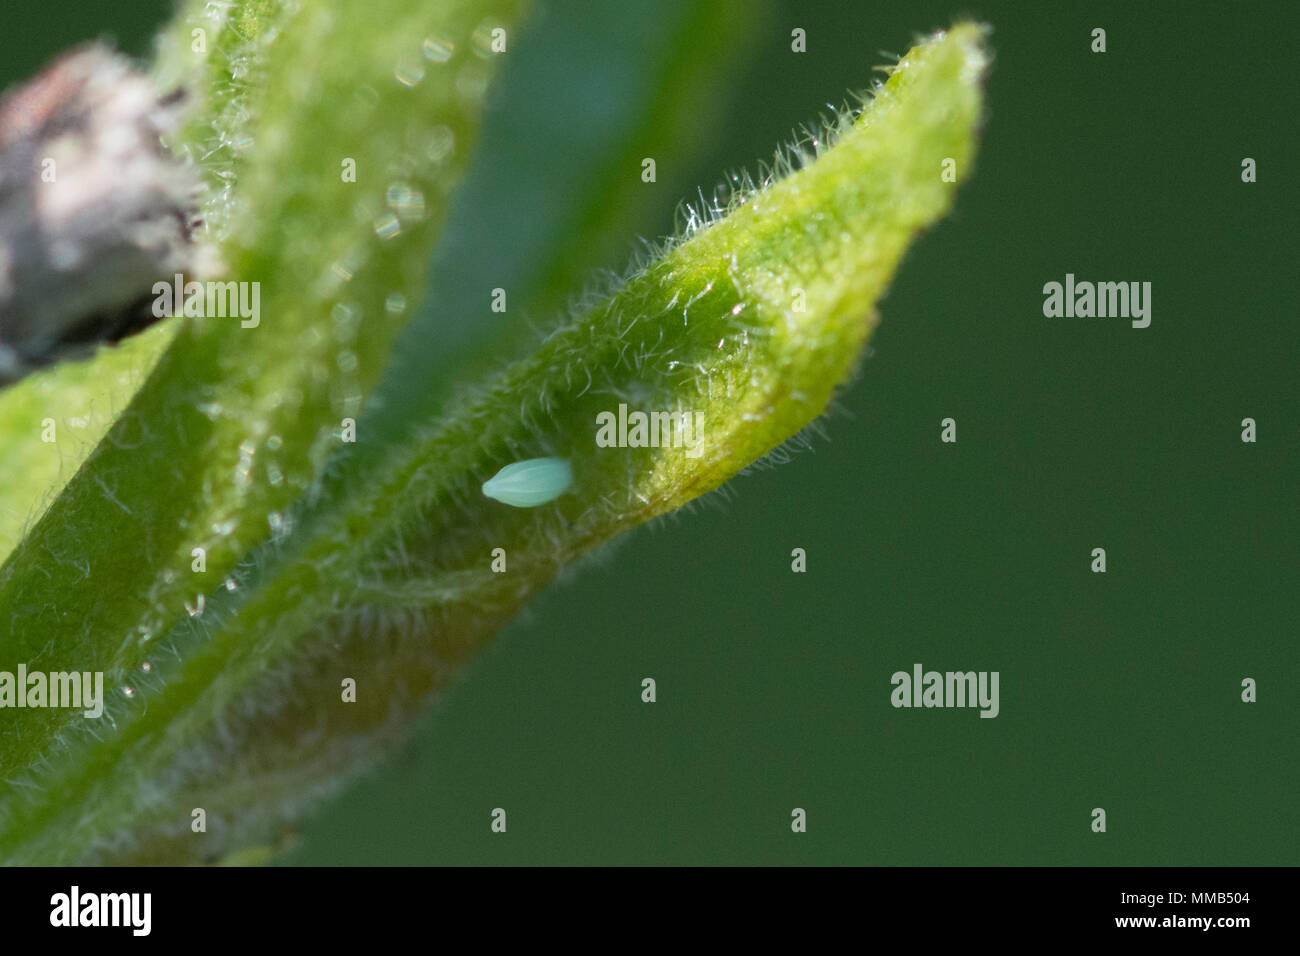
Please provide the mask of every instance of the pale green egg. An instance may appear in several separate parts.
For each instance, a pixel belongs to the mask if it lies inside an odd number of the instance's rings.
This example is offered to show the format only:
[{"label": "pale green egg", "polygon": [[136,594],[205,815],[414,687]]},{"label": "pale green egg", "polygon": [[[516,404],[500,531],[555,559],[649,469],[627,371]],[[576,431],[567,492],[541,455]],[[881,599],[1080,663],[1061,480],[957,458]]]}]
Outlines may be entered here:
[{"label": "pale green egg", "polygon": [[568,460],[555,458],[536,458],[510,464],[504,467],[482,485],[484,495],[512,506],[522,508],[535,507],[553,500],[571,488],[573,484],[572,468]]}]

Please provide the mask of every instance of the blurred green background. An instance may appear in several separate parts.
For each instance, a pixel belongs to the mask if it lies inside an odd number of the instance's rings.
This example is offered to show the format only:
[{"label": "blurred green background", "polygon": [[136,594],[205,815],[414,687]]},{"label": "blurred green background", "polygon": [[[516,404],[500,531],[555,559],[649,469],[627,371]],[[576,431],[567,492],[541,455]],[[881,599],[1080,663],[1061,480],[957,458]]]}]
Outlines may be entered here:
[{"label": "blurred green background", "polygon": [[[610,171],[603,149],[633,136],[664,66],[691,75],[699,98],[638,207],[612,210],[622,238],[597,253],[611,269],[627,263],[634,236],[671,233],[676,202],[771,153],[797,127],[871,81],[871,67],[961,15],[991,23],[995,56],[981,156],[950,217],[915,246],[881,308],[883,320],[861,374],[824,424],[831,438],[783,466],[743,476],[686,515],[642,529],[574,569],[481,653],[405,750],[305,823],[286,862],[302,864],[785,863],[870,864],[1298,864],[1300,540],[1295,246],[1295,4],[1127,4],[778,2],[740,4],[731,27],[682,47],[693,8],[682,0],[592,5],[551,0],[518,39],[482,141],[485,164],[450,223],[442,271],[489,256],[507,277],[524,276],[571,184]],[[22,3],[7,6],[0,38],[0,85],[25,76],[71,42],[106,34],[141,56],[171,3]],[[1151,281],[1153,324],[1141,331],[1122,320],[1043,318],[1041,287],[1070,271],[1080,279]],[[890,675],[919,661],[929,670],[999,670],[1002,712],[892,709]],[[443,329],[406,360],[427,371],[455,363],[456,337]],[[939,442],[942,418],[957,419],[957,445]],[[489,832],[492,808],[508,810],[508,833]],[[1258,680],[1259,703],[1240,702],[1242,678]],[[1092,548],[1107,549],[1108,573],[1089,572]],[[808,833],[790,832],[791,808],[807,809]],[[1108,833],[1091,833],[1091,808],[1106,808]],[[1258,183],[1241,183],[1242,158],[1258,160]],[[807,549],[808,573],[790,572],[793,547]],[[1242,418],[1258,421],[1258,443],[1240,442]],[[1108,53],[1090,52],[1092,28],[1106,28]],[[658,703],[641,703],[641,679],[657,680]],[[792,28],[807,30],[807,54],[790,52]]]}]

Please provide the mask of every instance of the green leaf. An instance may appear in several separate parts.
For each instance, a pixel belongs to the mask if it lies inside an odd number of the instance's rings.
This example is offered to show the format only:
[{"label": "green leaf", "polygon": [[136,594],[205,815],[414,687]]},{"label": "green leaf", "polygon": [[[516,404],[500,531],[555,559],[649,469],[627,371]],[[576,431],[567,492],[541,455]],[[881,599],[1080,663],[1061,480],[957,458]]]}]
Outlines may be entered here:
[{"label": "green leaf", "polygon": [[[364,4],[259,0],[218,6],[197,3],[169,37],[162,73],[205,75],[185,146],[216,186],[204,215],[229,279],[260,284],[260,324],[245,328],[238,318],[208,318],[184,323],[146,383],[77,475],[0,570],[0,619],[11,622],[0,659],[50,671],[104,671],[117,697],[133,684],[162,636],[229,576],[246,553],[270,534],[283,534],[288,508],[319,480],[345,418],[358,415],[402,324],[389,306],[395,295],[416,303],[446,201],[467,162],[495,57],[490,32],[514,22],[518,0],[486,0],[457,4],[378,0]],[[97,739],[84,720],[55,709],[26,710],[7,723],[0,764],[12,794],[30,792],[28,768],[45,764],[52,741]],[[21,799],[0,802],[0,819],[22,814]],[[206,571],[192,574],[195,548],[204,548]],[[344,160],[356,161],[356,183],[341,176]]]},{"label": "green leaf", "polygon": [[165,322],[123,342],[120,346],[101,350],[92,360],[59,364],[34,373],[18,383],[0,391],[0,428],[4,465],[0,472],[0,559],[8,555],[72,476],[129,402],[177,330],[177,325]]},{"label": "green leaf", "polygon": [[[546,325],[597,272],[623,268],[634,248],[634,236],[655,227],[692,182],[685,171],[727,106],[726,82],[768,6],[757,0],[630,0],[616,5],[551,4],[503,68],[500,95],[485,120],[481,152],[453,202],[444,237],[434,255],[425,298],[395,347],[392,365],[378,389],[363,426],[368,439],[407,438],[406,429],[436,413],[458,385],[479,379],[506,359],[526,354],[536,342],[535,324]],[[659,183],[648,187],[639,176],[643,156],[658,161]],[[509,291],[509,309],[492,312],[489,293],[496,287]]]},{"label": "green leaf", "polygon": [[[226,253],[239,276],[266,275],[276,329],[258,348],[244,347],[238,330],[187,326],[121,424],[160,436],[140,458],[103,445],[0,573],[0,619],[34,624],[1,644],[4,656],[46,669],[103,669],[134,692],[113,697],[102,723],[26,710],[3,746],[6,789],[0,797],[0,851],[13,861],[209,859],[256,844],[400,734],[469,656],[563,565],[617,534],[712,490],[812,422],[855,368],[882,293],[913,237],[950,208],[956,186],[941,175],[948,159],[963,179],[971,169],[986,58],[981,27],[962,24],[913,48],[860,116],[849,115],[779,162],[758,190],[734,188],[725,210],[702,211],[688,232],[592,305],[557,324],[536,351],[443,403],[405,442],[333,446],[327,420],[369,389],[390,332],[365,324],[378,341],[313,341],[327,315],[348,328],[382,314],[390,279],[420,273],[369,240],[367,260],[344,285],[312,286],[358,239],[348,226],[367,221],[312,164],[331,148],[316,139],[322,127],[346,138],[344,72],[391,63],[395,47],[359,42],[380,21],[371,4],[362,23],[305,11],[291,44],[269,43],[276,72],[283,56],[333,102],[333,115],[305,92],[268,85],[247,166],[241,171]],[[694,447],[600,447],[597,419],[622,405],[642,411],[690,411],[703,417]],[[574,489],[537,508],[515,508],[483,496],[481,484],[511,462],[548,456],[569,461]],[[188,545],[200,522],[218,517],[234,526],[213,538],[218,580],[190,578]],[[376,106],[371,138],[390,151],[423,125],[405,113],[383,116],[386,93]],[[310,69],[338,39],[338,28],[354,47],[386,53],[329,62],[324,92]],[[189,832],[191,807],[207,809],[209,833]],[[357,353],[353,372],[328,369],[341,349]],[[197,401],[222,405],[219,413],[195,416],[182,406]],[[355,704],[339,700],[344,678],[358,681]],[[196,591],[205,597],[201,613],[176,606]],[[291,108],[311,114],[298,128],[286,120]],[[492,570],[494,549],[505,553],[506,571]],[[262,469],[270,450],[280,481]],[[418,180],[427,198],[438,183]]]}]

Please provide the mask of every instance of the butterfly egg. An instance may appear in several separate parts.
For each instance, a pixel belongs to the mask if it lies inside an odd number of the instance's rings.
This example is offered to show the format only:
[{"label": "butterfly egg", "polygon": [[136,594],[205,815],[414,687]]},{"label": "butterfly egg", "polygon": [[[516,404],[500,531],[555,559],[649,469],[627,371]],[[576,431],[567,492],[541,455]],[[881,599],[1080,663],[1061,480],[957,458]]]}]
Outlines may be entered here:
[{"label": "butterfly egg", "polygon": [[574,483],[572,469],[568,460],[555,458],[536,458],[510,464],[504,467],[482,485],[484,495],[512,506],[520,508],[535,507],[553,500],[570,489]]}]

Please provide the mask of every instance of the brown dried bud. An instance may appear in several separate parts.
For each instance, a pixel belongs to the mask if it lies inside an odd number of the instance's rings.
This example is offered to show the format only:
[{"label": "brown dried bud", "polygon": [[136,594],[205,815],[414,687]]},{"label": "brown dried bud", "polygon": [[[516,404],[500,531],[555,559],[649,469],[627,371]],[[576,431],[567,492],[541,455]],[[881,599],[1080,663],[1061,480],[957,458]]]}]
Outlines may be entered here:
[{"label": "brown dried bud", "polygon": [[96,343],[117,341],[156,321],[149,307],[151,285],[160,278],[191,270],[194,263],[199,187],[195,167],[171,156],[161,139],[178,128],[181,92],[160,96],[149,79],[132,68],[127,59],[96,43],[65,54],[34,79],[0,99],[0,384],[14,381],[35,368],[64,358],[88,355]]}]

